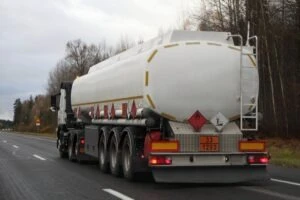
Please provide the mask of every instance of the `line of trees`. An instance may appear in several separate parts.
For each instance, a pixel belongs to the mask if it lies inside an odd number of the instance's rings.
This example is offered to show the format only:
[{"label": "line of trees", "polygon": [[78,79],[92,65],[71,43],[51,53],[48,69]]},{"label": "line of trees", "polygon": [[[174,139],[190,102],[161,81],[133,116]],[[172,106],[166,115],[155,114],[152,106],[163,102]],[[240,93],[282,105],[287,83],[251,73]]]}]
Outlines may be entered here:
[{"label": "line of trees", "polygon": [[14,105],[14,116],[13,123],[15,130],[22,131],[28,131],[32,132],[37,130],[36,123],[37,120],[40,120],[43,125],[41,131],[44,132],[49,132],[53,131],[54,126],[50,126],[55,124],[55,114],[50,112],[49,113],[49,108],[50,100],[47,95],[39,95],[33,98],[31,95],[28,100],[27,99],[23,101],[19,98],[15,100]]},{"label": "line of trees", "polygon": [[[259,49],[258,54],[260,82],[259,111],[263,113],[263,118],[260,129],[263,134],[271,136],[290,137],[300,137],[300,26],[300,0],[195,0],[194,8],[190,12],[186,13],[179,23],[181,29],[190,29],[206,31],[224,31],[242,35],[245,40],[247,32],[247,23],[250,22],[251,31],[251,35],[257,35],[259,39]],[[59,92],[60,81],[72,81],[78,76],[85,74],[91,66],[127,49],[135,44],[126,37],[122,37],[115,48],[107,47],[104,41],[96,45],[92,44],[88,45],[80,40],[71,41],[66,44],[66,54],[64,58],[58,62],[55,68],[50,72],[48,82],[47,95]],[[20,118],[16,117],[19,110],[18,106],[21,100],[16,100],[15,105],[15,124],[20,124]],[[30,99],[20,103],[29,107],[22,110],[30,110],[30,108]],[[22,111],[23,115],[22,123],[26,123],[29,118]],[[51,118],[48,124],[53,124],[55,120]]]},{"label": "line of trees", "polygon": [[9,120],[0,120],[0,130],[5,129],[12,129],[13,127],[13,122]]}]

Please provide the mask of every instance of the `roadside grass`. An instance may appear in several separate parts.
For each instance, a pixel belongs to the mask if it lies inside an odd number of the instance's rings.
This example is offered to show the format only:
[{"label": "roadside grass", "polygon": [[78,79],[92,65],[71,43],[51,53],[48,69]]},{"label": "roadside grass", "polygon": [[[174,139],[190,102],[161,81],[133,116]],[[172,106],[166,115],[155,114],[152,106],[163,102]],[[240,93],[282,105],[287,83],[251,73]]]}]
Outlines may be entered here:
[{"label": "roadside grass", "polygon": [[13,131],[11,132],[20,134],[29,135],[42,137],[55,138],[56,138],[56,134],[52,133],[43,133],[31,132],[27,132],[21,131],[23,132],[17,131]]},{"label": "roadside grass", "polygon": [[39,136],[43,137],[56,138],[56,133],[54,133],[55,131],[50,126],[46,126],[42,128],[39,130],[38,131],[34,125],[34,127],[26,126],[28,127],[25,126],[21,127],[17,127],[16,130],[12,131],[20,134],[30,135]]},{"label": "roadside grass", "polygon": [[271,138],[267,140],[268,142],[268,150],[271,154],[271,158],[270,163],[273,164],[288,167],[300,168],[300,140],[298,139],[287,139]]}]

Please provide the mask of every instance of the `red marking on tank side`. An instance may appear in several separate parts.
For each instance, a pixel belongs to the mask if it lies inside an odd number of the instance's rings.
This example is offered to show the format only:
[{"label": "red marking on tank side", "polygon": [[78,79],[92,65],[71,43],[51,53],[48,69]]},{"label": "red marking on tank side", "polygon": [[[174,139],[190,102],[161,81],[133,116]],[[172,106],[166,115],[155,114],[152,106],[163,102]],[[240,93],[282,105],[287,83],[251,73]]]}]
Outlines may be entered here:
[{"label": "red marking on tank side", "polygon": [[107,119],[108,119],[108,105],[104,105],[104,118]]},{"label": "red marking on tank side", "polygon": [[136,106],[134,99],[132,104],[131,111],[131,117],[134,119],[136,116],[137,109]]}]

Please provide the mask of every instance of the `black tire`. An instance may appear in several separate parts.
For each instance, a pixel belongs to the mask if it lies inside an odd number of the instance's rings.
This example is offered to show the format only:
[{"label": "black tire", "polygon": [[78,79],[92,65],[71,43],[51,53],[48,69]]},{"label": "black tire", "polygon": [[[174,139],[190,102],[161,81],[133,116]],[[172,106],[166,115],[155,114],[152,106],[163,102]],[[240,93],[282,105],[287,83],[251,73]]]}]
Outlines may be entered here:
[{"label": "black tire", "polygon": [[134,157],[135,153],[134,142],[133,138],[129,134],[131,133],[127,133],[124,139],[124,141],[122,147],[122,163],[123,173],[125,178],[131,181],[135,180],[136,176],[134,169]]},{"label": "black tire", "polygon": [[68,157],[68,153],[67,152],[63,152],[61,149],[61,145],[60,140],[57,140],[57,147],[59,151],[59,154],[60,158],[67,158]]},{"label": "black tire", "polygon": [[60,158],[63,158],[64,159],[68,157],[68,154],[65,152],[61,152],[63,151],[59,150],[59,154]]},{"label": "black tire", "polygon": [[102,134],[99,141],[99,146],[98,151],[99,149],[98,156],[99,167],[102,172],[107,173],[109,172],[109,168],[108,155],[105,142],[106,143],[105,139],[104,134]]},{"label": "black tire", "polygon": [[68,159],[73,162],[76,160],[74,150],[75,150],[75,146],[72,141],[70,137],[69,139],[68,144]]},{"label": "black tire", "polygon": [[75,156],[78,163],[80,164],[84,163],[84,160],[81,159],[80,148],[79,142],[81,141],[77,140],[76,142],[75,149]]},{"label": "black tire", "polygon": [[112,174],[115,176],[120,177],[121,175],[121,162],[119,156],[118,142],[115,136],[116,135],[113,135],[111,140],[109,148],[109,165],[111,173]]}]

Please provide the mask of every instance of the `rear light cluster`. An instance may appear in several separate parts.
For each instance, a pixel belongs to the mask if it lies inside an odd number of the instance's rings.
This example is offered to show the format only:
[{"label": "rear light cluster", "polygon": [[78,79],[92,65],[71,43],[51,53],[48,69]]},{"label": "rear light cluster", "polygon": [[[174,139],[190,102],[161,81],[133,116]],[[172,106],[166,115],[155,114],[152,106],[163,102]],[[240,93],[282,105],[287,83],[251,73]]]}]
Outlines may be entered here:
[{"label": "rear light cluster", "polygon": [[83,145],[85,144],[85,140],[84,137],[81,137],[80,140],[80,144]]},{"label": "rear light cluster", "polygon": [[248,155],[247,162],[248,160],[248,164],[268,164],[269,162],[269,156],[265,155]]},{"label": "rear light cluster", "polygon": [[149,165],[171,165],[172,163],[172,159],[170,157],[166,156],[150,156],[149,159]]}]

